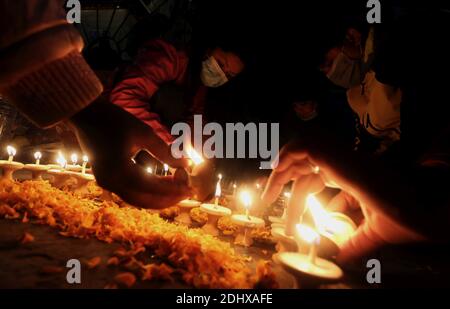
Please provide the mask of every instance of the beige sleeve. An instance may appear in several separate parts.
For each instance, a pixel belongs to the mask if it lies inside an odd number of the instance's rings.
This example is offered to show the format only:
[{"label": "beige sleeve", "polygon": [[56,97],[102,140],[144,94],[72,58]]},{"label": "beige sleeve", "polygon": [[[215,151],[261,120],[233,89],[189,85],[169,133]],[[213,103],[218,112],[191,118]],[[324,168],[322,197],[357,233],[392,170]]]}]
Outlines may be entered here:
[{"label": "beige sleeve", "polygon": [[385,138],[394,141],[400,139],[400,104],[402,96],[400,89],[381,83],[375,78],[374,72],[368,72],[364,81],[364,87],[363,92],[360,86],[348,90],[347,97],[349,103],[354,112],[358,114],[360,122],[369,133],[376,137]]},{"label": "beige sleeve", "polygon": [[82,39],[74,27],[67,23],[65,13],[63,8],[65,1],[59,0],[0,0],[0,11],[2,15],[0,22],[0,92],[24,114],[32,121],[42,127],[47,127],[70,117],[88,105],[101,94],[103,88],[101,83],[82,57],[80,53],[83,47]]}]

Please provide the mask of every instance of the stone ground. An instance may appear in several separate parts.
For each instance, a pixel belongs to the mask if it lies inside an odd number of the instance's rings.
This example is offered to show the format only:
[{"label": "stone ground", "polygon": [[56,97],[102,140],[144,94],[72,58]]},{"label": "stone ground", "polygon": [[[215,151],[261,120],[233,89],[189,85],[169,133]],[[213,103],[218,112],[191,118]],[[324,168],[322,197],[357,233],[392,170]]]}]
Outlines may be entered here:
[{"label": "stone ground", "polygon": [[[0,288],[104,288],[108,283],[112,283],[115,275],[126,270],[116,267],[106,267],[106,261],[120,245],[115,243],[109,244],[93,239],[77,239],[64,237],[51,227],[0,219]],[[382,265],[382,283],[377,285],[369,285],[366,281],[366,275],[367,269],[364,264],[351,266],[345,269],[345,276],[342,281],[334,284],[322,285],[321,288],[390,288],[413,287],[450,287],[450,251],[448,247],[438,246],[417,246],[398,248],[388,248],[371,257],[378,258]],[[42,270],[50,266],[65,267],[66,262],[72,258],[79,259],[82,263],[82,283],[78,285],[69,285],[66,281],[66,269],[59,273],[49,273]],[[262,259],[270,260],[274,251],[274,247],[262,244],[258,244],[248,249],[240,247],[235,248],[240,253],[250,256],[249,267],[254,267],[257,260]],[[180,282],[169,283],[165,282],[146,282],[138,281],[133,288],[188,288]],[[293,277],[284,271],[276,265],[275,270],[281,288],[292,288],[294,284]],[[94,269],[87,269],[83,262],[99,255],[102,259],[101,265]],[[35,241],[25,244],[20,244],[19,240],[26,231],[35,237]],[[232,238],[222,238],[231,242]]]}]

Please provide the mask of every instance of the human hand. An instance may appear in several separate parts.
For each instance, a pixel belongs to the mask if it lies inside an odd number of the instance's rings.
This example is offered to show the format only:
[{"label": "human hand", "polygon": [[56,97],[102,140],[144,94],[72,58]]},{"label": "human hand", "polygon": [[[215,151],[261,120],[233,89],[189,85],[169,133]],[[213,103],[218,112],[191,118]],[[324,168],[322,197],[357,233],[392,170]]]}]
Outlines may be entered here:
[{"label": "human hand", "polygon": [[[371,253],[386,244],[399,244],[414,241],[424,240],[423,237],[401,223],[401,219],[386,210],[386,205],[383,206],[384,196],[371,194],[365,187],[360,184],[361,177],[348,175],[364,171],[352,170],[352,161],[349,157],[350,164],[344,164],[345,157],[335,158],[323,152],[308,148],[303,144],[288,144],[280,153],[278,165],[272,173],[262,198],[267,203],[272,203],[281,192],[284,185],[290,181],[294,181],[293,194],[291,199],[305,198],[307,194],[320,192],[327,185],[338,187],[349,194],[345,197],[340,195],[332,204],[334,208],[342,211],[357,207],[361,209],[364,219],[354,234],[342,247],[338,256],[338,261],[344,263]],[[319,171],[317,175],[317,166]]]},{"label": "human hand", "polygon": [[69,123],[75,130],[79,141],[82,147],[89,156],[97,182],[100,186],[117,194],[130,204],[146,208],[162,208],[170,206],[191,195],[191,189],[184,183],[178,182],[171,176],[164,177],[148,174],[144,168],[134,163],[131,159],[140,149],[147,149],[155,158],[173,167],[185,167],[189,164],[186,160],[174,159],[171,154],[170,147],[155,134],[152,129],[127,112],[108,102],[99,100],[77,114],[70,119]]}]

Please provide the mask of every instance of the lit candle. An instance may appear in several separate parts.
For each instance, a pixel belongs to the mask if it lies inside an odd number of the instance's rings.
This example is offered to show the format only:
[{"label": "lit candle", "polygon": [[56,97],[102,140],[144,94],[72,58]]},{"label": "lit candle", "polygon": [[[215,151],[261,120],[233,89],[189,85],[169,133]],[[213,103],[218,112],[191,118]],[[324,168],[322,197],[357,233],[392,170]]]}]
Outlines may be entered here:
[{"label": "lit candle", "polygon": [[356,226],[351,219],[344,215],[339,213],[331,213],[327,211],[317,199],[314,195],[310,194],[306,199],[306,203],[307,207],[311,214],[315,225],[318,232],[322,235],[328,238],[334,242],[339,247],[343,245],[351,236],[356,230]]},{"label": "lit candle", "polygon": [[167,164],[164,164],[164,176],[167,176],[168,175],[169,167]]},{"label": "lit candle", "polygon": [[259,190],[261,189],[261,185],[258,183],[256,183],[256,187],[258,191]]},{"label": "lit candle", "polygon": [[291,197],[291,193],[289,192],[284,192],[284,195],[283,193],[285,200],[284,199],[284,204],[285,208],[287,206],[288,202],[289,201]]},{"label": "lit candle", "polygon": [[87,164],[89,161],[89,159],[87,155],[83,155],[83,159],[82,157],[83,161],[82,170],[82,174],[86,174],[86,170]]},{"label": "lit candle", "polygon": [[233,197],[237,196],[236,195],[237,185],[235,182],[233,185]]},{"label": "lit candle", "polygon": [[217,208],[221,194],[221,176],[220,174],[219,180],[216,185],[215,198],[215,205]]},{"label": "lit candle", "polygon": [[61,169],[64,170],[67,166],[67,161],[61,152],[58,155],[57,160],[56,160],[58,164],[59,166],[60,164]]},{"label": "lit candle", "polygon": [[313,166],[312,169],[314,174],[319,174],[320,170],[320,167],[318,166]]},{"label": "lit candle", "polygon": [[301,247],[301,239],[310,245],[309,255],[308,253],[308,259],[307,259],[310,264],[314,265],[316,260],[317,254],[317,247],[320,241],[320,236],[315,230],[310,227],[303,224],[297,224],[296,227],[296,239],[298,246],[299,250]]},{"label": "lit candle", "polygon": [[204,162],[204,160],[201,155],[196,152],[193,147],[188,147],[186,152],[188,157],[193,163],[194,165],[198,165]]},{"label": "lit candle", "polygon": [[73,166],[76,166],[78,161],[78,157],[76,153],[73,153],[71,156],[71,161]]},{"label": "lit candle", "polygon": [[40,160],[42,157],[42,153],[38,151],[34,153],[34,157],[36,161],[35,163],[36,165],[40,165]]},{"label": "lit candle", "polygon": [[17,152],[15,148],[9,145],[7,147],[7,152],[9,156],[8,161],[9,163],[13,162],[14,156],[15,156]]},{"label": "lit candle", "polygon": [[250,214],[249,213],[252,202],[252,198],[250,193],[247,191],[242,191],[240,195],[241,195],[241,200],[246,210],[246,215],[248,220],[251,220]]},{"label": "lit candle", "polygon": [[153,174],[153,169],[151,167],[147,167],[147,169],[146,170],[148,174]]}]

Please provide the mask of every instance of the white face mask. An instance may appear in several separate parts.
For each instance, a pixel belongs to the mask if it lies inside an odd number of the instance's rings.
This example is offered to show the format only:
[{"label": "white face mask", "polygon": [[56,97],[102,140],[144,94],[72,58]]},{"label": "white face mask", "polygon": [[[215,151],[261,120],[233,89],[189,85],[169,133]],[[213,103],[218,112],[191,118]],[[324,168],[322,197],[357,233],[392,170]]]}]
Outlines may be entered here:
[{"label": "white face mask", "polygon": [[205,86],[214,88],[219,87],[223,85],[229,81],[227,77],[216,60],[212,55],[202,63],[202,68],[200,76],[202,81]]},{"label": "white face mask", "polygon": [[341,51],[334,61],[331,69],[327,76],[330,81],[337,85],[347,89],[351,88],[355,86],[360,85],[361,81],[361,60],[352,60]]}]

